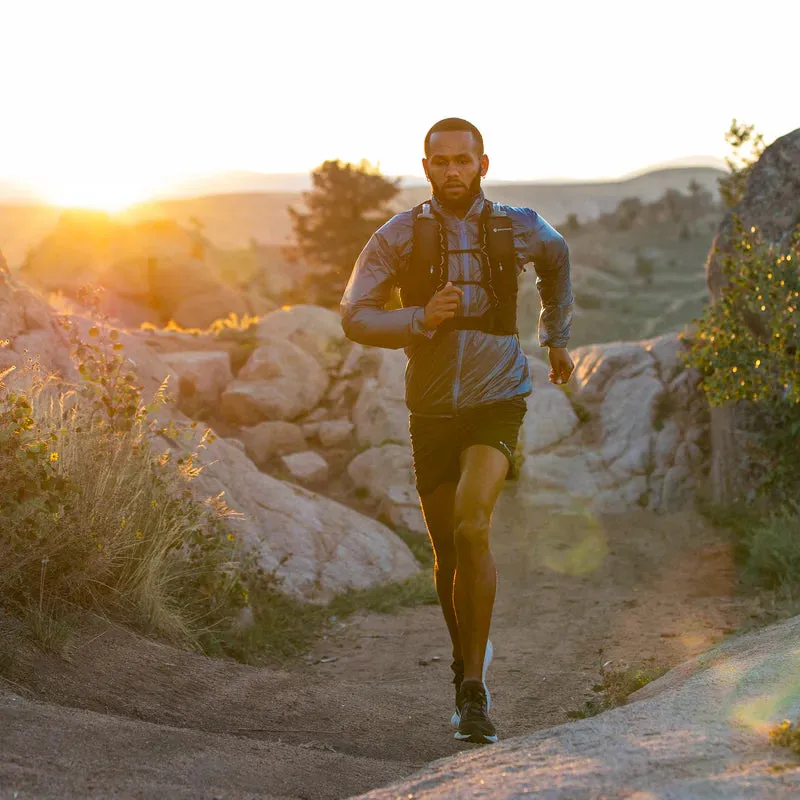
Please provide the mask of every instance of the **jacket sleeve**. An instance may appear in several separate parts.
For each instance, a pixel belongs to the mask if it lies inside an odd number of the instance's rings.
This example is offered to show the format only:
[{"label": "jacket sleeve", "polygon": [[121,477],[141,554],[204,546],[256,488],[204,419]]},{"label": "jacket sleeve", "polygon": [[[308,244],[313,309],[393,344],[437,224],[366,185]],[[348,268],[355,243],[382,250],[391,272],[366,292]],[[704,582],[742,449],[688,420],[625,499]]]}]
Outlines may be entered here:
[{"label": "jacket sleeve", "polygon": [[528,234],[527,260],[533,262],[537,276],[536,284],[541,300],[541,311],[539,319],[538,332],[540,347],[566,347],[570,335],[574,301],[572,290],[568,247],[564,238],[545,220],[534,211],[528,210],[531,215],[531,227]]},{"label": "jacket sleeve", "polygon": [[391,292],[397,281],[397,273],[401,258],[399,252],[388,244],[386,231],[391,221],[372,236],[358,257],[344,293],[340,306],[343,330],[348,338],[361,344],[394,349],[406,347],[413,343],[431,338],[434,334],[423,326],[424,308],[412,306],[388,311],[384,307],[391,297]]}]

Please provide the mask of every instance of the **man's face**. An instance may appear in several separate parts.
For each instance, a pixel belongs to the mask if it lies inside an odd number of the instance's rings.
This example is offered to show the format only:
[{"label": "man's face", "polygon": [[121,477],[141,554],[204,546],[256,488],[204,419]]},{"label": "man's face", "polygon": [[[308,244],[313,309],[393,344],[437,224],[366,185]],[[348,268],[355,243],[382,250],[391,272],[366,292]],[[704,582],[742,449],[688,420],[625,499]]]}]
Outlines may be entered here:
[{"label": "man's face", "polygon": [[480,177],[484,177],[488,169],[488,157],[478,152],[478,145],[472,133],[467,131],[441,131],[430,135],[430,155],[423,159],[423,167],[437,197],[446,203],[457,204],[472,196],[480,189]]}]

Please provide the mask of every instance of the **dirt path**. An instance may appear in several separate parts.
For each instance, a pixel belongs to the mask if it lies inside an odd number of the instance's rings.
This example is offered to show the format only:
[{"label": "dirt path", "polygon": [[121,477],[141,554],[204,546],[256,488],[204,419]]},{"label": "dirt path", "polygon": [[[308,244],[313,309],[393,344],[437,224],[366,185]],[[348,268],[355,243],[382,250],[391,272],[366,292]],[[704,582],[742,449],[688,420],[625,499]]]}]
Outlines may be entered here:
[{"label": "dirt path", "polygon": [[[325,663],[300,663],[288,670],[258,669],[184,653],[115,628],[85,631],[70,663],[42,655],[15,666],[9,676],[15,683],[0,682],[0,798],[69,797],[339,798],[391,782],[430,761],[465,749],[450,736],[448,722],[452,707],[449,641],[437,607],[424,607],[393,616],[365,615],[342,622],[312,651],[313,660],[333,658]],[[494,697],[493,716],[503,739],[566,721],[566,712],[589,698],[602,661],[637,662],[650,658],[668,668],[711,646],[742,621],[748,604],[734,597],[734,571],[729,546],[692,514],[662,518],[643,512],[601,521],[577,517],[519,519],[512,491],[498,508],[494,538],[500,581],[492,638],[497,652],[488,678]]]}]

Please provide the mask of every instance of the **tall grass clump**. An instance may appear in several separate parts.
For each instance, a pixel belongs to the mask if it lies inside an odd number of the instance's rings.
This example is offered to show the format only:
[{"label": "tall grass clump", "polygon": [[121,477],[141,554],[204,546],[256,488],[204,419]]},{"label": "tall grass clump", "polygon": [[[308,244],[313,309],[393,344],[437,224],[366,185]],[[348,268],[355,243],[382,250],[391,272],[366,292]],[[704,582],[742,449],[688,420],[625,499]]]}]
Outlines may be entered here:
[{"label": "tall grass clump", "polygon": [[[98,317],[85,342],[75,329],[70,329],[73,357],[81,377],[77,385],[68,387],[55,383],[30,359],[22,370],[0,374],[0,565],[0,604],[36,628],[77,608],[88,609],[188,646],[199,647],[212,631],[222,629],[246,601],[242,564],[236,552],[236,542],[222,520],[233,513],[219,496],[203,503],[194,498],[188,484],[200,474],[199,454],[214,439],[210,431],[197,432],[194,425],[180,431],[172,424],[162,429],[155,414],[165,401],[165,384],[148,404],[124,357],[119,334]],[[193,442],[194,451],[179,457],[166,447],[160,452],[154,443],[158,432]],[[96,310],[98,298],[88,295]]]}]

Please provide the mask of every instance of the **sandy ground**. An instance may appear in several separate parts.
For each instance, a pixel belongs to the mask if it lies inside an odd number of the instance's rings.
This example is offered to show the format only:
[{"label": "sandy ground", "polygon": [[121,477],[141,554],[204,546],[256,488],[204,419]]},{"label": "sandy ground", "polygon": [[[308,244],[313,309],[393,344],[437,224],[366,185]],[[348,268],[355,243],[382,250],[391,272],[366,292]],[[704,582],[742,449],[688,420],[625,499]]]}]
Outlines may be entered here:
[{"label": "sandy ground", "polygon": [[[247,798],[342,798],[392,782],[431,761],[475,746],[455,742],[448,725],[453,703],[449,641],[438,607],[422,607],[387,616],[368,613],[337,624],[307,658],[286,669],[255,668],[187,653],[106,625],[81,631],[68,661],[38,653],[19,660],[0,680],[0,798],[106,797]],[[503,739],[567,721],[566,713],[590,698],[602,662],[631,663],[652,659],[668,668],[708,648],[747,619],[748,602],[734,596],[735,575],[729,544],[694,515],[658,516],[643,512],[598,521],[583,516],[520,518],[512,489],[502,499],[495,519],[494,546],[500,578],[492,636],[496,654],[487,679],[493,694],[493,718]]]}]

